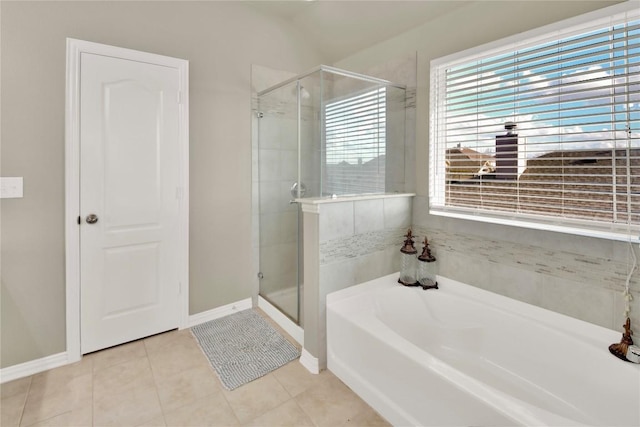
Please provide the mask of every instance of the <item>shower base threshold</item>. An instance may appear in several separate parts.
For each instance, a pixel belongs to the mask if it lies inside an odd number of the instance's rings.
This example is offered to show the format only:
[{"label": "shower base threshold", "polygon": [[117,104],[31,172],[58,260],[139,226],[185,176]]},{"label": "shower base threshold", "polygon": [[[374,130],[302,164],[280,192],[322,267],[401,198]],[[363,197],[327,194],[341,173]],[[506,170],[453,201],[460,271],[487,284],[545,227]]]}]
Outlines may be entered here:
[{"label": "shower base threshold", "polygon": [[297,342],[302,346],[304,343],[304,329],[298,325],[276,308],[276,307],[260,296],[258,296],[258,307],[264,311],[271,319],[283,329]]}]

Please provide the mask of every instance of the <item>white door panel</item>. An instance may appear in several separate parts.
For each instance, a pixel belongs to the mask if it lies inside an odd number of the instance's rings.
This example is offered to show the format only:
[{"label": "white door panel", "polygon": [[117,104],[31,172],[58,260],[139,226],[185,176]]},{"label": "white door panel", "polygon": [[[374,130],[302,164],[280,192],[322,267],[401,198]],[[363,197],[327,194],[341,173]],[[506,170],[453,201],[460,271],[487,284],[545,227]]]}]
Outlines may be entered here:
[{"label": "white door panel", "polygon": [[[81,350],[83,354],[178,327],[179,323],[179,202],[177,198],[179,183],[179,137],[178,72],[175,68],[107,56],[83,53],[81,57],[80,134],[80,209],[82,222],[80,229],[81,270]],[[84,220],[88,214],[96,214],[99,220],[91,225]]]},{"label": "white door panel", "polygon": [[120,227],[140,226],[146,224],[159,224],[161,211],[160,162],[161,143],[159,131],[162,127],[162,90],[149,88],[134,79],[104,84],[104,126],[105,160],[105,217],[111,230]]}]

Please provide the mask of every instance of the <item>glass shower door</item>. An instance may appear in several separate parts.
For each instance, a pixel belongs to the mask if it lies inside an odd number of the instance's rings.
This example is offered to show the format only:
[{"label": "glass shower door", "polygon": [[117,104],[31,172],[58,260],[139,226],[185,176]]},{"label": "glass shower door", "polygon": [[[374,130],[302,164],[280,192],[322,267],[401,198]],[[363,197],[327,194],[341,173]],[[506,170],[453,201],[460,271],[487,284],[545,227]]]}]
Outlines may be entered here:
[{"label": "glass shower door", "polygon": [[299,240],[298,236],[300,217],[298,203],[293,202],[292,188],[298,180],[298,129],[297,84],[292,83],[260,96],[258,100],[259,128],[258,132],[259,146],[258,152],[259,192],[260,277],[259,294],[295,322],[300,324],[299,255]]}]

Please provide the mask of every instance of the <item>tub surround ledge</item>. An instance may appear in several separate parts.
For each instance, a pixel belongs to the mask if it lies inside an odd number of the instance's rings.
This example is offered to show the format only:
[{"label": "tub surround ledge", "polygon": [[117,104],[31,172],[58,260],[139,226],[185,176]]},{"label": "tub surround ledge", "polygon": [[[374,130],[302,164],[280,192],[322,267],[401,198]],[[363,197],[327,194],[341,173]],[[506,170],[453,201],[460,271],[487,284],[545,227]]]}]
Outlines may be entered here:
[{"label": "tub surround ledge", "polygon": [[401,197],[414,197],[416,193],[383,193],[381,194],[374,194],[352,195],[338,196],[334,197],[330,196],[322,197],[298,198],[294,200],[303,206],[314,205],[349,202],[367,200],[385,199]]}]

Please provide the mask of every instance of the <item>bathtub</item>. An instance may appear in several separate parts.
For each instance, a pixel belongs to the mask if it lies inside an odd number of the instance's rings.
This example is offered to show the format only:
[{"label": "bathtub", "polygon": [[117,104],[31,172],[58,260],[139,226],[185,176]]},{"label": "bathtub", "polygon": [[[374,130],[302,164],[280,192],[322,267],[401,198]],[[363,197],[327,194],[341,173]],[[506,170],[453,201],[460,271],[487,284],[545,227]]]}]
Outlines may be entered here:
[{"label": "bathtub", "polygon": [[573,425],[640,426],[640,366],[619,360],[609,353],[608,346],[621,339],[621,332],[610,330],[445,278],[439,278],[439,291],[403,287],[396,282],[398,275],[394,274],[330,294],[327,298],[327,346],[328,368],[393,425],[434,426],[569,426]]}]

